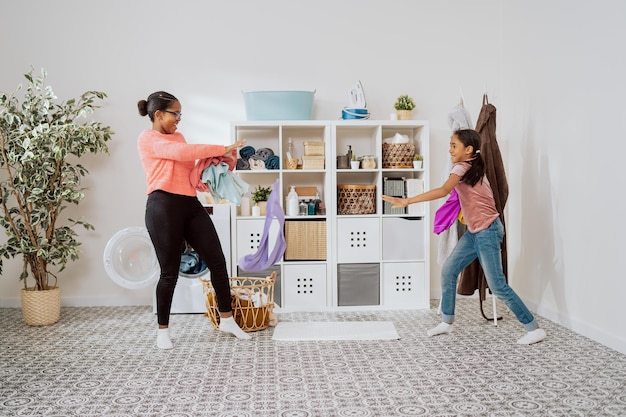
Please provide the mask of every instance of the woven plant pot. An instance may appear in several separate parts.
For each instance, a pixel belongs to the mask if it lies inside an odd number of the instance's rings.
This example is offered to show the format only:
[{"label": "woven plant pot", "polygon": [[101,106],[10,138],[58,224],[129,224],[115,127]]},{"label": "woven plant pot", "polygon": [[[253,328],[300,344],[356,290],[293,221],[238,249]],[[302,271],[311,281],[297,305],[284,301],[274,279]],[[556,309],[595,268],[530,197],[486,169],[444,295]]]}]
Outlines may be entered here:
[{"label": "woven plant pot", "polygon": [[412,118],[412,111],[410,110],[397,110],[397,119],[400,120],[411,120]]},{"label": "woven plant pot", "polygon": [[21,290],[21,300],[23,320],[30,326],[42,326],[54,324],[59,320],[60,316],[61,299],[59,286],[50,289],[37,291],[31,288]]}]

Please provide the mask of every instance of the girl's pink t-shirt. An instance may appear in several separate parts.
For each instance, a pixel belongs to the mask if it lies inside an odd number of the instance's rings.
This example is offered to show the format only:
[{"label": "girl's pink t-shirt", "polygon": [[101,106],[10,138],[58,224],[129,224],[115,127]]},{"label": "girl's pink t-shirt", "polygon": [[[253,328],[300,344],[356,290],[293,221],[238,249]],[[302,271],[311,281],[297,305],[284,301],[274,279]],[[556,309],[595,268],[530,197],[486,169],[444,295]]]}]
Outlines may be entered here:
[{"label": "girl's pink t-shirt", "polygon": [[145,173],[147,185],[146,189],[147,195],[157,189],[176,194],[190,196],[196,196],[196,186],[190,179],[190,174],[194,168],[196,160],[223,156],[225,152],[225,145],[188,144],[181,133],[166,134],[150,129],[146,129],[138,137],[138,151]]},{"label": "girl's pink t-shirt", "polygon": [[470,232],[475,233],[488,228],[499,215],[496,207],[492,189],[486,176],[472,187],[462,181],[463,176],[471,166],[468,162],[461,162],[453,165],[451,173],[459,176],[461,180],[455,188],[459,196],[463,216]]}]

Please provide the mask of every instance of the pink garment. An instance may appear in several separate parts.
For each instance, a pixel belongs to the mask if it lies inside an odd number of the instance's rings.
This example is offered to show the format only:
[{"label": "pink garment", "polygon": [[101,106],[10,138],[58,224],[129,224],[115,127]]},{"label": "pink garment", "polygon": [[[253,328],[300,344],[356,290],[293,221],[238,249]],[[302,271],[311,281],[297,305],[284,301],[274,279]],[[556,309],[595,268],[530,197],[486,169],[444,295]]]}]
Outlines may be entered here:
[{"label": "pink garment", "polygon": [[236,164],[236,150],[233,150],[233,159],[224,158],[223,156],[206,158],[198,160],[195,164],[193,168],[190,172],[189,178],[192,185],[197,191],[204,192],[208,192],[210,191],[207,185],[202,182],[202,176],[204,169],[205,169],[212,164],[217,165],[223,162],[228,164],[230,172],[234,169]]},{"label": "pink garment", "polygon": [[461,208],[458,195],[455,189],[453,189],[445,203],[436,211],[434,221],[433,232],[436,234],[440,234],[451,227],[457,219]]}]

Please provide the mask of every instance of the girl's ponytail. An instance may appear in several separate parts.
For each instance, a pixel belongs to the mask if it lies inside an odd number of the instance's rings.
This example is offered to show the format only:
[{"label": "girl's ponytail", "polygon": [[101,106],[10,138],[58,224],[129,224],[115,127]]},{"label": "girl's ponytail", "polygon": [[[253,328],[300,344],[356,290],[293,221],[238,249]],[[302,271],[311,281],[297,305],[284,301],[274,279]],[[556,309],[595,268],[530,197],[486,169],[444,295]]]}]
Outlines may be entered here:
[{"label": "girl's ponytail", "polygon": [[460,129],[454,132],[454,134],[465,147],[472,146],[473,148],[473,155],[467,162],[471,165],[470,169],[466,172],[461,180],[467,184],[473,186],[483,179],[485,172],[485,167],[484,160],[480,152],[481,140],[480,136],[474,129]]}]

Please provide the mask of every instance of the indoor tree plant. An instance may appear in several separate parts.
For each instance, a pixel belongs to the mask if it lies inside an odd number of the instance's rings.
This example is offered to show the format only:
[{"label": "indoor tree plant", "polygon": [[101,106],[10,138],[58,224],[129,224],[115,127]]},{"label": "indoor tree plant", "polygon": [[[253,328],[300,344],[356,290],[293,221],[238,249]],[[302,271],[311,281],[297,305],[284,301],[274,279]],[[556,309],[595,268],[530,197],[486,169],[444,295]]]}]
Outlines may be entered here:
[{"label": "indoor tree plant", "polygon": [[[24,76],[29,83],[23,93],[21,84],[11,93],[0,92],[0,224],[5,230],[7,238],[0,246],[0,275],[3,268],[3,261],[21,254],[23,262],[20,278],[24,283],[22,291],[22,310],[26,323],[34,325],[51,324],[59,320],[60,298],[56,274],[64,269],[68,262],[79,259],[79,243],[75,229],[77,225],[93,231],[93,226],[81,219],[72,219],[61,216],[69,204],[78,204],[85,197],[80,182],[88,172],[79,159],[86,154],[108,153],[107,143],[113,135],[111,128],[88,118],[98,106],[95,102],[108,97],[103,92],[87,91],[78,98],[59,102],[51,87],[45,85],[46,71],[42,69],[40,76],[35,77],[32,69]],[[39,293],[52,296],[52,301],[31,300]],[[49,313],[41,311],[46,302],[53,310]],[[32,304],[36,311],[32,314],[26,310]],[[35,282],[31,287],[29,277]]]},{"label": "indoor tree plant", "polygon": [[411,119],[412,110],[415,108],[415,104],[413,100],[410,96],[406,95],[400,95],[397,99],[393,107],[397,110],[398,120],[407,120]]}]

